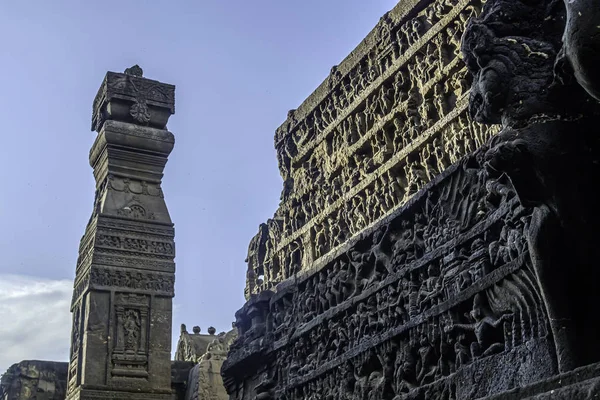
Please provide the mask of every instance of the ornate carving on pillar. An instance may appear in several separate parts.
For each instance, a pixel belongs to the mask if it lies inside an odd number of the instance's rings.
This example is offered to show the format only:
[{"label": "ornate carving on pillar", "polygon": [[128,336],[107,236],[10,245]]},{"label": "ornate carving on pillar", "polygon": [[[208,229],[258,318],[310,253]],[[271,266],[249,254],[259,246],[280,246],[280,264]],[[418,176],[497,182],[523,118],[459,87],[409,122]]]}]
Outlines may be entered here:
[{"label": "ornate carving on pillar", "polygon": [[161,185],[163,170],[174,144],[174,136],[165,128],[169,117],[174,111],[174,86],[144,78],[140,66],[134,66],[121,73],[108,72],[93,103],[92,129],[98,134],[90,152],[90,161],[96,181],[96,194],[91,217],[80,245],[72,303],[73,321],[71,355],[67,399],[136,399],[141,398],[172,399],[170,368],[172,301],[174,294],[175,251],[173,226],[165,203]]}]

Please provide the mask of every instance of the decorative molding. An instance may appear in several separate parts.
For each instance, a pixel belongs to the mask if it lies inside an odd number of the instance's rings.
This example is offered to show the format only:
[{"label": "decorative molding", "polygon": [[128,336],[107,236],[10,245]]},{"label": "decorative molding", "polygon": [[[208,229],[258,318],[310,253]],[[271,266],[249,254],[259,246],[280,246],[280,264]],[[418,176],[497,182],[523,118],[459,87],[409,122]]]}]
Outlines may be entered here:
[{"label": "decorative molding", "polygon": [[158,295],[174,297],[174,288],[175,278],[172,273],[168,274],[145,272],[139,270],[121,269],[94,266],[90,271],[90,278],[89,285],[91,289],[105,289],[114,290],[127,289],[146,292]]}]

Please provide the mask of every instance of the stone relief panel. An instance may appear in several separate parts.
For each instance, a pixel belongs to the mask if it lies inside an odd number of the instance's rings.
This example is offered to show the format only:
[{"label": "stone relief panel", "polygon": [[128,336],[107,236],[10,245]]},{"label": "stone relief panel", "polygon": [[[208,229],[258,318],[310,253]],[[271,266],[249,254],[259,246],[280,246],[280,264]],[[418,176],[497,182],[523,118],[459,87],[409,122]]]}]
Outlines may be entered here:
[{"label": "stone relief panel", "polygon": [[[275,398],[298,399],[315,398],[388,399],[442,399],[477,398],[465,391],[476,381],[476,370],[489,363],[481,361],[495,356],[495,362],[507,362],[517,356],[532,366],[544,357],[551,359],[552,345],[547,342],[549,322],[533,268],[526,237],[531,221],[531,210],[520,206],[507,180],[490,178],[479,163],[485,148],[448,169],[386,220],[366,230],[360,239],[349,242],[327,262],[298,275],[295,281],[281,287],[269,297],[262,322],[251,304],[238,317],[239,341],[234,344],[228,359],[232,366],[249,362],[247,351],[260,351],[269,371],[265,385]],[[550,362],[547,370],[532,373],[521,378],[527,383],[555,372]],[[498,391],[510,389],[510,385],[499,381],[493,383]],[[534,347],[540,354],[531,354]]]},{"label": "stone relief panel", "polygon": [[[599,112],[594,65],[600,39],[588,33],[599,15],[588,1],[524,1],[488,0],[482,5],[475,2],[431,1],[412,3],[407,0],[394,9],[415,7],[404,21],[387,13],[367,39],[374,39],[373,53],[367,53],[366,82],[348,104],[327,94],[309,110],[292,111],[276,135],[280,165],[286,182],[277,220],[282,233],[269,251],[247,302],[235,315],[240,337],[234,344],[221,371],[231,400],[266,399],[446,400],[492,398],[591,398],[597,394],[600,353],[593,316],[600,297],[597,290],[598,229],[597,197],[592,188],[600,175],[597,131]],[[384,87],[396,69],[406,68],[410,80],[402,101]],[[348,65],[333,68],[326,87],[331,92],[344,83]],[[386,136],[385,125],[391,110],[402,107],[406,112],[392,124],[397,130]],[[282,276],[268,274],[268,254],[283,266]],[[338,122],[359,110],[346,126],[348,135],[341,133]],[[393,32],[405,33],[406,48],[399,39],[394,46]],[[289,262],[288,244],[294,243],[294,262]],[[457,56],[460,46],[469,72]],[[336,190],[323,196],[331,184]]]},{"label": "stone relief panel", "polygon": [[126,270],[98,266],[93,268],[90,273],[90,286],[94,289],[102,290],[103,288],[107,290],[131,289],[137,291],[145,291],[150,292],[156,295],[170,296],[174,296],[174,283],[175,279],[172,274],[168,274],[150,273],[146,271],[138,271],[130,269]]},{"label": "stone relief panel", "polygon": [[[345,242],[407,202],[418,190],[457,160],[481,146],[498,129],[474,123],[467,114],[467,95],[471,82],[460,54],[460,39],[468,19],[481,11],[481,2],[442,0],[430,3],[414,17],[406,20],[396,20],[388,13],[376,28],[374,38],[377,44],[344,76],[334,67],[329,79],[330,93],[300,120],[292,110],[287,121],[276,133],[276,145],[285,183],[280,206],[265,231],[264,226],[250,245],[249,254],[260,254],[248,268],[246,295],[268,289],[297,272],[306,269]],[[289,258],[301,244],[303,257],[295,261]]]},{"label": "stone relief panel", "polygon": [[114,346],[112,352],[112,362],[113,364],[111,372],[113,378],[117,378],[121,377],[128,378],[143,379],[148,377],[148,346],[149,312],[149,297],[144,295],[139,295],[128,293],[118,293],[116,297],[115,309],[114,309],[116,321],[114,328]]}]

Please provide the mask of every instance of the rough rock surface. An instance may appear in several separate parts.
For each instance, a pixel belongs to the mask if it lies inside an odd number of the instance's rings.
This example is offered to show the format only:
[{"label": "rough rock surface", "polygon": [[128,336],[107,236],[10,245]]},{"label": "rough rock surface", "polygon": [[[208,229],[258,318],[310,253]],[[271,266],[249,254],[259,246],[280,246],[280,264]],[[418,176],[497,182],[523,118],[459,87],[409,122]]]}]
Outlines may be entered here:
[{"label": "rough rock surface", "polygon": [[68,362],[57,362],[33,360],[27,360],[13,365],[4,373],[0,379],[0,398],[3,400],[65,400],[66,391]]},{"label": "rough rock surface", "polygon": [[596,184],[600,179],[600,116],[598,66],[600,51],[600,13],[597,1],[575,0],[405,0],[383,17],[375,28],[348,58],[332,69],[330,77],[278,128],[275,139],[284,185],[280,208],[251,241],[248,256],[246,303],[235,315],[240,335],[221,370],[231,400],[310,399],[468,400],[473,399],[590,399],[599,397],[600,329],[596,311],[600,304],[600,236]]},{"label": "rough rock surface", "polygon": [[[237,338],[237,330],[234,329],[226,333],[222,333],[216,336],[213,331],[212,339],[196,365],[190,370],[185,400],[227,400],[228,396],[224,386],[221,374],[221,368],[225,360],[231,344]],[[182,334],[182,339],[186,339]]]}]

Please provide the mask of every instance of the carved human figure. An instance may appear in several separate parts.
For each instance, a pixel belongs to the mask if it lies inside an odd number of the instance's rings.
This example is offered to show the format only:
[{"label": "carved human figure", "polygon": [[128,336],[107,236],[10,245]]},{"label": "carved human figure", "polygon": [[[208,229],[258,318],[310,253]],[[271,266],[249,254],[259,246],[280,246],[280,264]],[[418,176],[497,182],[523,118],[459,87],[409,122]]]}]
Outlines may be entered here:
[{"label": "carved human figure", "polygon": [[348,263],[343,259],[339,259],[336,263],[338,266],[338,271],[336,275],[337,281],[339,284],[337,303],[339,304],[350,297],[352,295],[356,282],[352,279],[353,277],[348,267]]},{"label": "carved human figure", "polygon": [[454,345],[455,345],[455,341],[452,335],[444,334],[446,335],[442,335],[442,339],[440,342],[439,358],[436,379],[442,376],[447,376],[456,371],[456,357]]},{"label": "carved human figure", "polygon": [[325,311],[329,308],[329,303],[327,293],[328,292],[327,277],[325,271],[321,271],[318,275],[318,280],[315,286],[315,297],[318,301],[317,313],[321,313]]},{"label": "carved human figure", "polygon": [[429,264],[426,276],[423,272],[421,275],[422,283],[419,292],[419,306],[421,311],[423,311],[430,307],[434,306],[442,290],[442,278],[434,264]]},{"label": "carved human figure", "polygon": [[138,311],[134,310],[126,310],[124,317],[123,326],[125,342],[125,350],[137,351],[139,344],[139,337],[141,325],[140,317]]},{"label": "carved human figure", "polygon": [[348,258],[355,271],[355,275],[354,279],[355,283],[355,288],[354,292],[349,296],[351,297],[357,294],[368,286],[370,273],[369,268],[368,261],[370,254],[362,254],[355,250],[351,250],[348,255]]},{"label": "carved human figure", "polygon": [[467,324],[451,324],[443,329],[447,333],[457,330],[475,333],[476,341],[471,344],[471,355],[473,359],[487,356],[504,350],[504,333],[503,329],[498,329],[510,318],[510,314],[504,314],[498,318],[494,317],[489,310],[487,310],[483,302],[483,298],[480,294],[474,295],[473,308],[470,315],[474,322]]},{"label": "carved human figure", "polygon": [[404,197],[405,195],[405,191],[401,182],[401,177],[397,176],[390,176],[389,191],[390,196],[393,200],[395,205],[399,205]]},{"label": "carved human figure", "polygon": [[286,267],[285,276],[289,277],[298,272],[300,268],[302,257],[302,248],[301,244],[297,241],[293,241],[290,245],[290,252],[288,260]]},{"label": "carved human figure", "polygon": [[354,368],[354,374],[355,382],[354,387],[353,398],[357,400],[368,400],[367,395],[368,397],[368,376],[364,374],[362,366],[358,366]]},{"label": "carved human figure", "polygon": [[363,337],[367,337],[375,334],[381,327],[381,322],[378,317],[378,305],[376,296],[370,296],[365,303],[361,303],[362,307],[360,309],[364,319],[366,316],[366,323],[362,333]]},{"label": "carved human figure", "polygon": [[420,347],[418,351],[419,357],[416,366],[416,372],[417,374],[416,379],[419,384],[424,385],[433,382],[438,369],[437,359],[435,353],[435,349],[426,334],[422,334],[420,341]]},{"label": "carved human figure", "polygon": [[395,362],[394,383],[394,391],[396,395],[400,395],[404,393],[407,393],[418,386],[416,375],[417,361],[412,353],[409,344],[402,344],[400,349],[398,350]]},{"label": "carved human figure", "polygon": [[390,224],[387,225],[373,233],[373,244],[370,250],[372,256],[375,260],[375,269],[381,271],[385,271],[389,274],[393,273],[393,269],[391,259],[391,255],[388,249],[391,245],[390,240],[391,233]]},{"label": "carved human figure", "polygon": [[[589,322],[600,301],[600,294],[594,282],[600,281],[600,272],[596,266],[600,255],[598,226],[600,222],[595,197],[587,183],[600,180],[599,152],[600,146],[597,133],[599,105],[589,97],[594,96],[598,71],[597,62],[590,68],[586,61],[598,59],[598,4],[583,0],[569,0],[562,4],[548,0],[532,2],[491,0],[485,3],[481,15],[469,22],[464,36],[462,48],[467,67],[474,76],[469,105],[471,114],[476,121],[486,124],[502,123],[502,131],[490,140],[485,158],[486,169],[490,178],[497,179],[504,174],[508,177],[522,205],[534,208],[527,239],[536,277],[541,290],[553,335],[560,372],[564,372],[600,360],[600,324]],[[566,25],[546,23],[551,20],[566,20]],[[585,60],[579,57],[581,51],[586,52]],[[587,5],[584,11],[578,8]]]}]

